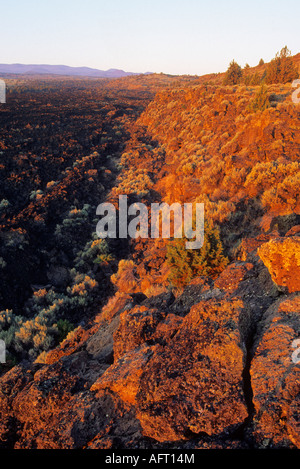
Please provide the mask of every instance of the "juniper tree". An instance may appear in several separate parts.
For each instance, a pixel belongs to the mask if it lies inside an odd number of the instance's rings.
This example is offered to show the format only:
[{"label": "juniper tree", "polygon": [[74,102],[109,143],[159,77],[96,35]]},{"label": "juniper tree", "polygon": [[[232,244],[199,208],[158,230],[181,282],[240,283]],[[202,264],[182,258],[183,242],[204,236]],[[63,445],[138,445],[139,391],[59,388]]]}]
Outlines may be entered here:
[{"label": "juniper tree", "polygon": [[291,51],[285,46],[276,55],[271,61],[267,68],[266,81],[267,84],[271,84],[282,83],[284,84],[292,81],[298,77],[298,72],[291,56]]},{"label": "juniper tree", "polygon": [[230,63],[226,73],[224,81],[224,85],[235,85],[239,83],[240,83],[243,74],[241,66],[234,60],[233,59]]}]

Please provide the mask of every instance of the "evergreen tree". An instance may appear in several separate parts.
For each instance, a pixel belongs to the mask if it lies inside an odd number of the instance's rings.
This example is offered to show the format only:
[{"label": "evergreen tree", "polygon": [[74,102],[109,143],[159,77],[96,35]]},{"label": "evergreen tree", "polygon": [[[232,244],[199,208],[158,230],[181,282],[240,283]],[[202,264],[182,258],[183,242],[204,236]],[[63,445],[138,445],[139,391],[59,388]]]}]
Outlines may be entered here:
[{"label": "evergreen tree", "polygon": [[227,70],[224,81],[224,85],[235,85],[239,83],[240,83],[243,74],[242,69],[238,63],[234,60],[232,60]]},{"label": "evergreen tree", "polygon": [[298,77],[298,73],[292,59],[290,50],[286,46],[279,51],[274,58],[267,67],[266,83],[269,84],[283,83],[284,84],[292,81]]}]

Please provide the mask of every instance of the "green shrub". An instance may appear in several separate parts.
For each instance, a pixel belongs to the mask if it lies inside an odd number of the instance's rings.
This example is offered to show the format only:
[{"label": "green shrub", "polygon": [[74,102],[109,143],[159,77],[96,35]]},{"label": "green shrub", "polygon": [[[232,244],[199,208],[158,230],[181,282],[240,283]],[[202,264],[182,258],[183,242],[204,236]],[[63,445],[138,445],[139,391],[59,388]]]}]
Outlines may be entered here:
[{"label": "green shrub", "polygon": [[74,262],[75,268],[83,272],[90,273],[93,269],[96,263],[101,266],[109,264],[115,260],[115,258],[110,252],[108,244],[105,239],[99,239],[96,234],[94,238],[87,243],[82,251],[78,252]]},{"label": "green shrub", "polygon": [[7,199],[2,199],[2,201],[0,203],[0,213],[3,212],[4,212],[9,208],[11,204],[10,203]]},{"label": "green shrub", "polygon": [[198,250],[187,250],[185,245],[186,239],[184,238],[172,240],[167,247],[167,262],[170,269],[169,280],[172,286],[176,288],[181,288],[188,284],[192,279],[198,276],[209,276],[214,278],[225,268],[228,263],[228,259],[224,256],[222,243],[221,243],[219,230],[217,226],[213,226],[212,222],[205,222],[205,228],[204,243],[202,248]]},{"label": "green shrub", "polygon": [[71,209],[61,224],[57,225],[54,234],[56,242],[58,246],[66,251],[76,251],[83,247],[81,245],[81,240],[86,238],[89,234],[90,224],[89,217],[92,209],[90,205],[85,204],[82,209],[78,209],[75,207],[71,207]]},{"label": "green shrub", "polygon": [[70,322],[67,320],[59,319],[57,322],[57,327],[59,336],[58,338],[59,342],[61,342],[66,338],[69,333],[69,332],[73,331],[75,326]]},{"label": "green shrub", "polygon": [[16,331],[18,331],[24,319],[20,316],[15,316],[12,310],[6,310],[0,312],[0,339],[5,341],[6,347],[9,351],[14,349],[15,342],[14,340]]},{"label": "green shrub", "polygon": [[262,111],[270,107],[270,102],[268,92],[266,85],[262,84],[256,94],[255,97],[249,106],[249,109],[255,112],[259,110],[260,111]]}]

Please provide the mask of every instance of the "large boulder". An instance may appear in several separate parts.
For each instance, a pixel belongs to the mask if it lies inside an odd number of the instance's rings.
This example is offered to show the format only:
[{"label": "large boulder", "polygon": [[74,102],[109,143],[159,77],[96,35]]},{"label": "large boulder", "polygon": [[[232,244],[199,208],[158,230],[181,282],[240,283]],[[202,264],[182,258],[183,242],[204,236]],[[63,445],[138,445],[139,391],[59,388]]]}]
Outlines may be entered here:
[{"label": "large boulder", "polygon": [[137,397],[137,414],[142,426],[144,435],[160,441],[177,441],[187,439],[200,434],[213,435],[231,433],[242,425],[248,414],[243,392],[242,376],[244,364],[244,350],[238,324],[243,304],[239,300],[219,302],[213,299],[207,302],[202,302],[192,307],[191,311],[184,319],[177,332],[166,346],[159,346],[145,367],[140,383],[140,387]]},{"label": "large boulder", "polygon": [[279,238],[273,239],[259,247],[258,254],[268,269],[271,275],[273,280],[280,290],[290,293],[300,291],[300,237],[296,236],[291,237]]}]

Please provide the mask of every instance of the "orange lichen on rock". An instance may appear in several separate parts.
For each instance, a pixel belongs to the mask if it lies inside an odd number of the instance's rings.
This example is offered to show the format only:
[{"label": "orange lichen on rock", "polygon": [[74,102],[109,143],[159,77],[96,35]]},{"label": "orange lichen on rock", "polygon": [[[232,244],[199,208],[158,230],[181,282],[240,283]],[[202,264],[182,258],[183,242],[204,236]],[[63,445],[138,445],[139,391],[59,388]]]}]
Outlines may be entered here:
[{"label": "orange lichen on rock", "polygon": [[45,361],[46,364],[52,364],[56,362],[61,358],[72,354],[79,349],[80,346],[96,331],[96,327],[92,328],[87,331],[80,326],[71,332],[69,334],[63,342],[56,348],[50,351],[46,354]]},{"label": "orange lichen on rock", "polygon": [[215,282],[215,287],[222,289],[225,289],[230,291],[237,288],[241,281],[247,278],[247,274],[254,266],[250,263],[240,263],[236,262],[231,264],[223,271]]},{"label": "orange lichen on rock", "polygon": [[299,364],[295,363],[292,356],[294,350],[293,343],[299,334],[300,326],[300,298],[296,294],[278,300],[267,310],[254,343],[254,355],[251,366],[251,378],[253,393],[253,400],[256,411],[254,435],[258,442],[262,443],[269,438],[273,445],[283,445],[290,441],[297,447],[300,448],[299,406],[300,390],[299,384],[300,376]]},{"label": "orange lichen on rock", "polygon": [[139,389],[139,384],[140,378],[143,373],[145,365],[153,352],[153,347],[142,346],[135,350],[127,353],[121,357],[92,385],[91,390],[93,391],[104,390],[108,389],[118,394],[123,401],[134,405],[136,400],[136,395]]},{"label": "orange lichen on rock", "polygon": [[240,335],[238,329],[238,321],[241,305],[239,301],[223,302],[219,304],[214,300],[195,305],[184,319],[177,332],[166,346],[160,346],[145,367],[137,397],[137,414],[142,426],[144,434],[159,441],[176,441],[188,438],[189,435],[204,432],[210,435],[240,425],[247,416],[247,408],[243,397],[242,378],[244,353],[240,345]]},{"label": "orange lichen on rock", "polygon": [[258,254],[268,269],[271,275],[273,280],[279,288],[282,288],[291,293],[293,292],[300,291],[300,238],[296,237],[288,237],[284,238],[280,238],[274,239],[262,245],[258,250]]}]

